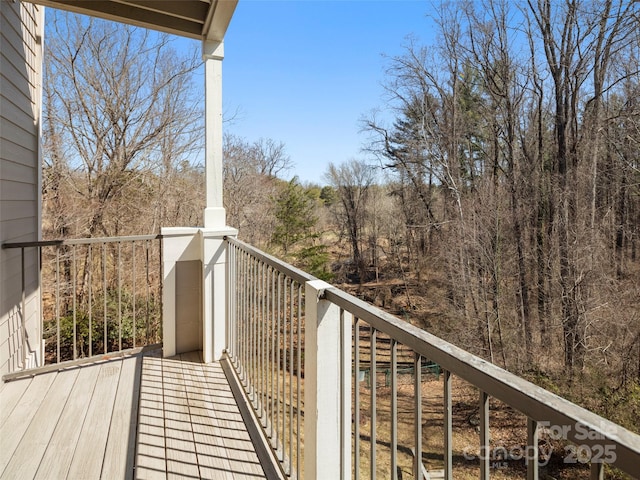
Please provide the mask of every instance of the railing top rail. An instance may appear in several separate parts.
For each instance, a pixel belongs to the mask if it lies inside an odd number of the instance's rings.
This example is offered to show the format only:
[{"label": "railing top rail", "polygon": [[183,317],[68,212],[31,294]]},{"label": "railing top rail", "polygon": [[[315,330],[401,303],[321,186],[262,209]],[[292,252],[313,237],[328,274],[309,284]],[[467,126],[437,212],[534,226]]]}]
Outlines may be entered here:
[{"label": "railing top rail", "polygon": [[97,237],[74,239],[68,239],[48,240],[24,242],[9,242],[1,244],[3,249],[18,248],[43,247],[48,246],[79,245],[87,244],[106,243],[130,242],[139,241],[162,239],[162,234],[152,234],[148,235],[127,236],[109,237]]},{"label": "railing top rail", "polygon": [[308,281],[316,280],[316,278],[309,274],[288,264],[237,239],[232,237],[225,237],[226,241],[240,249],[252,255],[266,264],[285,274],[297,282],[303,284]]},{"label": "railing top rail", "polygon": [[[491,396],[510,405],[530,418],[539,422],[549,422],[549,426],[562,425],[571,426],[566,431],[567,440],[590,445],[602,444],[604,437],[616,445],[616,466],[629,473],[635,474],[640,460],[640,436],[534,384],[379,309],[339,289],[333,287],[325,290],[322,297],[367,323],[377,330],[386,334],[400,343],[412,348],[415,352],[437,363],[446,370],[462,378]],[[587,429],[596,433],[592,434],[587,433]]]}]

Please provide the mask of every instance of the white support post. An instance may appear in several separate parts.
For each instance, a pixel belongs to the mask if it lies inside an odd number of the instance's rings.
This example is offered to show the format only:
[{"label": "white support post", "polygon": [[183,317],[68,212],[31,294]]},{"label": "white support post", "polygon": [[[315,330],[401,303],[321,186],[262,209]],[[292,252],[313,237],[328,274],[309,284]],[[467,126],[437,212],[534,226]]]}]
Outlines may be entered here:
[{"label": "white support post", "polygon": [[222,124],[223,120],[222,95],[222,61],[224,57],[224,43],[207,40],[202,43],[203,51],[203,58],[205,66],[205,166],[206,188],[206,206],[204,214],[204,228],[220,228],[226,226],[226,216],[223,204],[223,170],[222,166],[223,156],[223,131]]},{"label": "white support post", "polygon": [[341,308],[322,298],[324,291],[333,287],[323,281],[315,280],[305,284],[305,310],[306,314],[305,339],[305,478],[312,480],[331,479],[351,479],[351,424],[350,420],[352,371],[351,370],[351,320],[346,318],[341,318]]},{"label": "white support post", "polygon": [[237,236],[237,230],[226,226],[226,217],[223,201],[222,66],[224,51],[223,41],[203,40],[202,49],[205,71],[205,165],[206,207],[204,213],[204,228],[172,228],[162,229],[164,240],[163,256],[164,270],[163,307],[163,348],[165,356],[175,356],[180,335],[176,323],[176,295],[179,289],[176,285],[176,262],[195,260],[201,261],[203,270],[201,279],[202,295],[201,315],[202,319],[201,342],[205,362],[211,362],[220,359],[226,346],[226,247],[224,236]]},{"label": "white support post", "polygon": [[197,236],[198,228],[181,228],[169,227],[161,229],[163,248],[163,270],[164,274],[162,291],[163,297],[163,356],[168,357],[176,355],[176,263],[182,261],[201,260],[200,241]]},{"label": "white support post", "polygon": [[236,237],[237,230],[227,227],[227,228],[214,230],[206,229],[201,230],[202,237],[203,283],[203,357],[205,363],[220,360],[226,347],[227,304],[226,299],[227,286],[226,281],[226,243],[223,237],[228,236]]},{"label": "white support post", "polygon": [[227,313],[226,302],[226,244],[224,237],[235,237],[238,230],[228,227],[217,229],[185,228],[163,228],[163,265],[164,269],[163,292],[163,353],[166,358],[178,354],[177,347],[181,340],[177,338],[182,332],[177,328],[176,293],[185,287],[176,285],[176,266],[177,262],[197,260],[202,262],[202,303],[201,307],[202,327],[202,348],[204,361],[209,363],[220,359],[226,346],[226,317]]}]

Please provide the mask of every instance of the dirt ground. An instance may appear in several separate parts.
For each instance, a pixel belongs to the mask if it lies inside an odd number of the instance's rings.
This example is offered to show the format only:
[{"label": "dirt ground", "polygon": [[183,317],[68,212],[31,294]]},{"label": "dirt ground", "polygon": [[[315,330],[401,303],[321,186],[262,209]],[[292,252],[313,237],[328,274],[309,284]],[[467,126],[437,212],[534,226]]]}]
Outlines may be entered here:
[{"label": "dirt ground", "polygon": [[[490,399],[490,462],[492,479],[526,479],[526,465],[523,457],[527,443],[526,416],[494,399]],[[452,377],[453,479],[479,479],[479,394],[476,388],[456,377]],[[443,457],[444,447],[443,442],[444,394],[443,378],[429,375],[422,384],[422,461],[427,471],[436,473],[444,468]],[[403,480],[413,479],[413,449],[415,432],[414,391],[413,380],[399,378],[398,397],[398,462]],[[588,479],[590,474],[588,465],[578,463],[568,463],[571,459],[569,447],[565,444],[553,440],[543,433],[539,441],[540,469],[540,479],[553,480]],[[390,478],[390,389],[379,379],[377,388],[376,445],[377,471],[379,478]],[[370,409],[371,389],[361,382],[360,392],[362,405],[360,415],[360,467],[363,478],[367,477],[370,469],[371,427]],[[606,471],[605,478],[629,478]]]}]

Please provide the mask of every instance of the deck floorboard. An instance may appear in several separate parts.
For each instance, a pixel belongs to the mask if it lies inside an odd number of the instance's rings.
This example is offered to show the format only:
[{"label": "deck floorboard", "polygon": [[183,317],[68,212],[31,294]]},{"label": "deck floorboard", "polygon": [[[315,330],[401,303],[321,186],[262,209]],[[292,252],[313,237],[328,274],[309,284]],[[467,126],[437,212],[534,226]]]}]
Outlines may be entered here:
[{"label": "deck floorboard", "polygon": [[37,409],[19,444],[29,445],[28,449],[18,448],[6,467],[7,477],[12,478],[33,478],[44,455],[51,437],[60,417],[77,377],[78,371],[71,371],[64,375],[57,375],[42,402],[41,406]]},{"label": "deck floorboard", "polygon": [[55,377],[47,375],[37,376],[32,379],[22,395],[14,407],[10,415],[0,429],[0,471],[3,472],[18,448],[25,433],[29,426],[55,378]]},{"label": "deck floorboard", "polygon": [[78,376],[59,420],[59,425],[50,438],[48,446],[37,472],[36,478],[66,478],[73,458],[83,425],[83,421],[88,410],[100,369],[99,365],[92,365],[79,369]]},{"label": "deck floorboard", "polygon": [[0,392],[1,422],[0,429],[0,479],[26,478],[87,479],[135,478],[140,479],[205,478],[227,480],[256,480],[265,476],[221,366],[217,363],[203,365],[200,351],[163,359],[157,354],[131,355],[23,378],[4,384]]}]

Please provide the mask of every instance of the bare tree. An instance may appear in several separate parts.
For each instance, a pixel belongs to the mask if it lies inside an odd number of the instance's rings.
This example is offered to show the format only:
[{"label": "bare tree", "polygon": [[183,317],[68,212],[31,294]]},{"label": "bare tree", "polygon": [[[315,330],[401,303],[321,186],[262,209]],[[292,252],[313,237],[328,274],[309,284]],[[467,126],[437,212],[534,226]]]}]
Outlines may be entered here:
[{"label": "bare tree", "polygon": [[260,138],[252,144],[252,152],[253,160],[259,174],[268,177],[280,177],[289,172],[293,165],[291,158],[286,152],[285,144],[268,138]]},{"label": "bare tree", "polygon": [[[514,3],[500,0],[486,0],[481,3],[441,3],[436,16],[440,34],[437,46],[421,46],[410,40],[403,55],[390,59],[387,88],[395,120],[389,127],[372,118],[365,121],[365,129],[372,134],[368,151],[378,156],[381,167],[390,173],[392,192],[398,197],[398,217],[405,219],[405,257],[415,272],[428,267],[415,258],[441,257],[445,269],[451,306],[467,320],[456,334],[458,342],[514,369],[561,358],[567,370],[583,371],[587,355],[592,362],[604,347],[596,330],[611,324],[604,314],[612,272],[620,279],[633,274],[631,264],[624,270],[623,263],[634,257],[634,224],[638,217],[636,190],[637,139],[638,39],[638,3],[617,0],[552,2],[543,0]],[[418,248],[420,237],[408,227],[423,224],[439,235],[429,238],[429,257]],[[540,345],[549,346],[547,355],[538,355]]]},{"label": "bare tree", "polygon": [[[516,249],[517,293],[517,304],[520,327],[520,340],[524,347],[527,364],[531,363],[534,333],[536,328],[531,322],[529,299],[529,285],[525,255],[526,245],[522,207],[527,187],[524,179],[531,176],[531,166],[526,165],[521,161],[518,128],[520,124],[519,117],[523,115],[523,104],[528,87],[527,76],[514,58],[510,47],[513,35],[508,23],[512,13],[509,2],[501,0],[488,0],[482,5],[480,14],[469,5],[467,9],[469,25],[470,53],[481,74],[485,91],[489,99],[483,111],[491,121],[487,136],[488,162],[492,166],[488,171],[493,185],[498,189],[498,185],[504,177],[509,203],[513,237]],[[494,285],[491,289],[496,293],[498,286]],[[499,196],[501,192],[496,190],[493,196]],[[499,319],[499,313],[496,306],[495,314]]]},{"label": "bare tree", "polygon": [[[559,278],[561,287],[562,319],[565,353],[565,366],[569,369],[582,368],[587,345],[588,312],[592,308],[594,296],[591,286],[602,271],[595,271],[594,254],[598,247],[596,230],[597,190],[601,138],[604,130],[602,112],[603,93],[626,78],[615,75],[610,66],[617,53],[637,39],[637,6],[630,2],[606,0],[592,4],[575,0],[568,0],[556,6],[547,0],[529,1],[528,6],[536,27],[532,34],[540,40],[546,62],[545,66],[551,77],[554,112],[554,144],[552,176],[552,186],[558,205],[557,213],[553,218],[559,251]],[[590,170],[590,205],[583,205],[583,173]],[[589,92],[592,92],[586,104],[580,101]]]},{"label": "bare tree", "polygon": [[325,174],[325,179],[336,191],[339,201],[340,208],[336,214],[342,219],[338,223],[346,228],[354,266],[358,278],[362,283],[366,278],[366,266],[363,251],[364,235],[368,212],[370,190],[375,181],[374,170],[363,161],[351,160],[338,165],[330,163]]},{"label": "bare tree", "polygon": [[[186,161],[194,161],[202,146],[199,104],[192,83],[192,74],[201,63],[193,50],[190,54],[179,53],[173,48],[169,37],[141,29],[56,11],[52,14],[48,29],[48,53],[45,57],[47,77],[46,131],[51,133],[44,150],[54,164],[59,161],[59,144],[65,144],[64,160],[70,174],[66,178],[84,207],[77,233],[91,236],[123,233],[123,213],[117,208],[142,206],[149,204],[159,205],[177,166]],[[129,219],[135,219],[136,229],[156,229],[159,222],[167,218],[165,212],[157,218],[149,218],[149,210],[132,208]],[[139,201],[130,201],[136,192],[143,194]]]},{"label": "bare tree", "polygon": [[275,223],[274,209],[280,181],[277,176],[285,173],[291,166],[291,159],[286,153],[284,144],[270,139],[260,139],[252,143],[228,133],[224,139],[223,152],[224,156],[223,171],[224,200],[229,224],[239,229],[242,238],[265,248],[272,236]]}]

